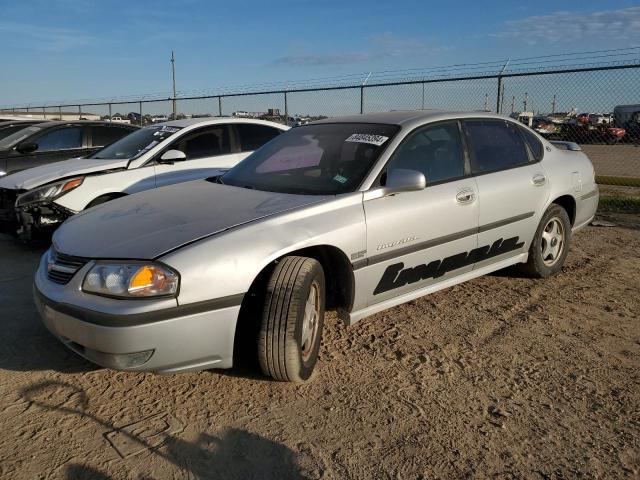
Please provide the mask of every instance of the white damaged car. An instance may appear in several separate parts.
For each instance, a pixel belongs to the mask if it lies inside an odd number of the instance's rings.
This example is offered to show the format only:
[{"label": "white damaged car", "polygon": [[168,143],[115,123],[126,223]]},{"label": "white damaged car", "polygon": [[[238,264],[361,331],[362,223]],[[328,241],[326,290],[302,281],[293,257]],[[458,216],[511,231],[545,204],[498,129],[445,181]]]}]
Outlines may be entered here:
[{"label": "white damaged car", "polygon": [[265,373],[278,380],[299,381],[309,378],[315,366],[321,341],[325,309],[335,309],[347,324],[443,288],[516,264],[535,277],[546,277],[561,271],[573,233],[589,224],[595,213],[599,196],[591,162],[574,143],[552,144],[512,119],[486,113],[394,112],[324,120],[292,129],[273,140],[221,176],[152,190],[104,204],[70,218],[53,236],[53,246],[42,258],[35,277],[35,300],[46,327],[70,349],[100,365],[118,369],[169,372],[232,367],[235,346],[248,342]]},{"label": "white damaged car", "polygon": [[233,166],[252,152],[287,129],[284,125],[261,120],[247,119],[216,118],[179,120],[142,128],[85,158],[74,159],[20,171],[0,179],[0,221],[4,232],[16,233],[27,239],[46,237],[68,217],[78,212],[116,198],[167,185],[211,176]]}]

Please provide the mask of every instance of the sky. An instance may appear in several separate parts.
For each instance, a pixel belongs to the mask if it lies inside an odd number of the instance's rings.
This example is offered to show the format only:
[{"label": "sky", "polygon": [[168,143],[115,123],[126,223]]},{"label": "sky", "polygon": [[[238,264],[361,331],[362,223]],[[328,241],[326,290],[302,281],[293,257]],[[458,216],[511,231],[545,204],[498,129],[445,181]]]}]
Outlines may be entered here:
[{"label": "sky", "polygon": [[0,105],[92,99],[171,91],[170,53],[175,50],[177,86],[180,91],[361,73],[463,63],[640,45],[640,1],[622,0],[538,1],[401,1],[386,2],[335,0],[240,0],[219,2],[211,0],[136,1],[104,0],[0,0],[0,36],[3,40],[0,75]]}]

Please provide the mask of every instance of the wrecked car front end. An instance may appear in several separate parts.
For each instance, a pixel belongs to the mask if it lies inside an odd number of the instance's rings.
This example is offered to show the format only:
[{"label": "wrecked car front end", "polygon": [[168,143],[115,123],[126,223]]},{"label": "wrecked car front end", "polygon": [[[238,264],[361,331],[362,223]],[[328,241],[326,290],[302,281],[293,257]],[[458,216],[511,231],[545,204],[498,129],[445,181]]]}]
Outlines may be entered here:
[{"label": "wrecked car front end", "polygon": [[23,192],[16,196],[14,205],[15,233],[21,239],[29,241],[49,238],[54,230],[68,218],[76,213],[56,203],[56,199],[81,185],[85,177],[77,177],[48,184]]},{"label": "wrecked car front end", "polygon": [[15,204],[17,197],[25,191],[23,190],[0,188],[0,233],[15,235],[18,228],[18,220],[15,209]]}]

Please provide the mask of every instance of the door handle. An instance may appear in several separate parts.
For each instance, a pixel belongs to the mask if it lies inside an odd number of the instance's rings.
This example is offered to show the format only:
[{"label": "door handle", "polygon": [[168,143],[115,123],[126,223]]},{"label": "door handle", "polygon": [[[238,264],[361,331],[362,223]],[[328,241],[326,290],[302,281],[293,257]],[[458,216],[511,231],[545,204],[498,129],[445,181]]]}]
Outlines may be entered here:
[{"label": "door handle", "polygon": [[475,193],[473,190],[469,189],[465,189],[460,191],[456,194],[456,201],[461,204],[467,204],[472,203],[475,199]]},{"label": "door handle", "polygon": [[545,184],[546,182],[546,177],[542,174],[537,174],[533,176],[532,181],[532,182],[534,186],[541,186]]}]

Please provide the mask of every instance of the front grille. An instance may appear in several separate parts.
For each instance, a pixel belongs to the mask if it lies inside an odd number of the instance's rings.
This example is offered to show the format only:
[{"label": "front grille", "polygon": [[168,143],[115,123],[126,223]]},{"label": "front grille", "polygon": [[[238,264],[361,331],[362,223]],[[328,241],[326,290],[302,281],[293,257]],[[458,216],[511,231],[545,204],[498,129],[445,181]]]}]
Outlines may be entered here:
[{"label": "front grille", "polygon": [[48,264],[48,278],[52,281],[59,284],[67,284],[79,269],[83,267],[88,261],[88,259],[63,254],[52,250]]}]

